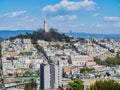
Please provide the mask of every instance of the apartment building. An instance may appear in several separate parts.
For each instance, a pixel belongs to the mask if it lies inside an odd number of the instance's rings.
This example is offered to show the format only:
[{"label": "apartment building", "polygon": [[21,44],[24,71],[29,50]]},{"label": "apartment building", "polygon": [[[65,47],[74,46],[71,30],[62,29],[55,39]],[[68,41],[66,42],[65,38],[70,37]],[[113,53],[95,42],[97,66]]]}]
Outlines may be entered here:
[{"label": "apartment building", "polygon": [[55,89],[59,87],[60,86],[61,86],[62,81],[61,83],[62,80],[62,70],[61,63],[59,62],[55,63],[57,64],[53,63],[46,64],[44,63],[40,64],[40,90],[48,90],[52,89],[53,90],[57,90]]}]

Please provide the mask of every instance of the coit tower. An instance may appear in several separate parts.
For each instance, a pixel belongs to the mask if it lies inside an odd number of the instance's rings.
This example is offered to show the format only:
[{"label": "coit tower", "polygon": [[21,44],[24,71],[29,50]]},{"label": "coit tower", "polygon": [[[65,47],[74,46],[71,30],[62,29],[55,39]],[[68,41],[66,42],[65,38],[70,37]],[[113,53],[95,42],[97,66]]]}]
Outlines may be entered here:
[{"label": "coit tower", "polygon": [[44,21],[43,27],[45,32],[48,32],[48,28],[47,21],[45,18]]}]

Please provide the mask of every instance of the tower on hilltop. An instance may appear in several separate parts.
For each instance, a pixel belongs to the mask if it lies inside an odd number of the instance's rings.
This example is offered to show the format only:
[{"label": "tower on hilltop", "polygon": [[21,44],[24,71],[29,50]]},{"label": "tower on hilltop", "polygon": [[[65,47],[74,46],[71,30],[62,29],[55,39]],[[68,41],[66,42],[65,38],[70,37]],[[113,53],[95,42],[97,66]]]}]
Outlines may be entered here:
[{"label": "tower on hilltop", "polygon": [[48,32],[48,27],[47,20],[45,18],[44,21],[43,28],[45,32]]}]

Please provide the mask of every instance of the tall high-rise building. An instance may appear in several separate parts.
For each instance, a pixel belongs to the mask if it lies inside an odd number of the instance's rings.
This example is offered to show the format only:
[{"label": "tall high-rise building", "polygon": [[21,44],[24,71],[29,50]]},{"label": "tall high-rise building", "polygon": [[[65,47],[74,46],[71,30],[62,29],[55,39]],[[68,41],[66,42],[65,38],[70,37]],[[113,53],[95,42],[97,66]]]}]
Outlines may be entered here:
[{"label": "tall high-rise building", "polygon": [[45,18],[44,21],[43,28],[45,32],[48,32],[48,27],[47,20]]},{"label": "tall high-rise building", "polygon": [[60,62],[59,62],[56,64],[53,63],[47,64],[42,63],[40,66],[40,90],[48,90],[53,89],[51,90],[56,90],[56,87],[57,89],[60,85],[61,87],[62,82],[61,84],[62,78],[62,68]]},{"label": "tall high-rise building", "polygon": [[40,90],[49,89],[50,87],[50,69],[48,68],[50,68],[48,64],[46,64],[42,63],[40,66]]}]

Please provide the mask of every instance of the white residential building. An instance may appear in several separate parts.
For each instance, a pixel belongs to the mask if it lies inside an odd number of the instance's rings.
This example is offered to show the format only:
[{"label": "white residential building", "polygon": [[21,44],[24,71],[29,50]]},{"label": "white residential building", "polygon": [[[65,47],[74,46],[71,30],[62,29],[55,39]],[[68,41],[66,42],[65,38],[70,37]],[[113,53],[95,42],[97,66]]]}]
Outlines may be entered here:
[{"label": "white residential building", "polygon": [[71,55],[71,60],[70,58],[69,63],[73,66],[85,66],[86,62],[89,61],[93,60],[94,59],[87,55]]}]

